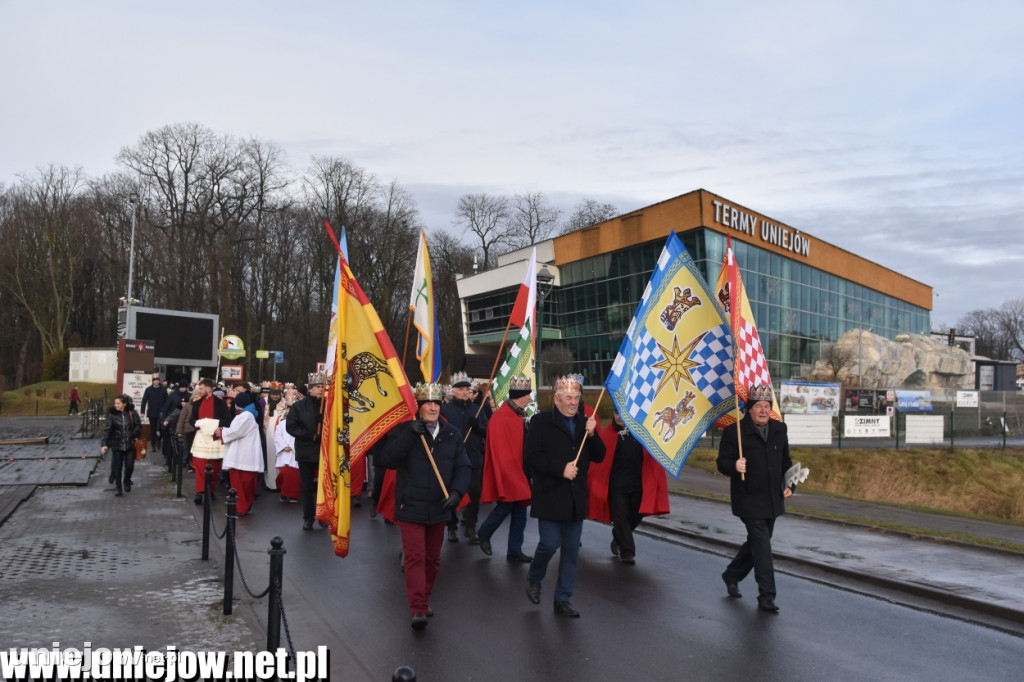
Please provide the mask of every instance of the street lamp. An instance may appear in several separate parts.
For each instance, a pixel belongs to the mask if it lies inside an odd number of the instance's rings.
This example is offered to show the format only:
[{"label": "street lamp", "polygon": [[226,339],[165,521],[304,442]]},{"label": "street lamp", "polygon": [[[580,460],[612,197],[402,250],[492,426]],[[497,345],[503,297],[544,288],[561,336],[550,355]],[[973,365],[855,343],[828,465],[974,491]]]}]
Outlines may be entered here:
[{"label": "street lamp", "polygon": [[139,197],[137,193],[133,191],[129,195],[128,199],[131,206],[132,212],[129,263],[129,273],[127,287],[126,307],[130,307],[133,301],[132,296],[133,277],[134,247],[137,207]]},{"label": "street lamp", "polygon": [[536,276],[537,283],[538,313],[537,317],[536,358],[537,386],[542,385],[542,359],[543,314],[544,302],[552,290],[555,277],[546,266],[543,266]]}]

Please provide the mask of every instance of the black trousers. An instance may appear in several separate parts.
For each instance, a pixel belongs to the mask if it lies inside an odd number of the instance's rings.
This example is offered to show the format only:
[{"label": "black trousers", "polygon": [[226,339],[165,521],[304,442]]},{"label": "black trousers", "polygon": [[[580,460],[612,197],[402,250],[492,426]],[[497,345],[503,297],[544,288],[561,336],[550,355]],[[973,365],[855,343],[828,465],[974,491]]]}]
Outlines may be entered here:
[{"label": "black trousers", "polygon": [[613,526],[613,538],[619,546],[621,555],[628,557],[635,556],[635,541],[632,533],[643,519],[639,512],[642,499],[642,491],[621,492],[609,492],[608,500]]},{"label": "black trousers", "polygon": [[747,528],[747,539],[725,571],[724,576],[729,582],[741,582],[753,569],[759,592],[759,598],[774,600],[776,595],[771,543],[775,519],[741,519]]},{"label": "black trousers", "polygon": [[311,462],[299,461],[297,463],[299,468],[300,484],[300,503],[302,510],[304,522],[312,523],[315,519],[316,489],[315,482],[319,467],[319,462]]},{"label": "black trousers", "polygon": [[111,449],[112,457],[112,473],[114,477],[117,491],[122,491],[122,485],[131,485],[134,470],[135,454],[134,450],[130,450],[124,451],[116,449]]},{"label": "black trousers", "polygon": [[[472,468],[471,473],[468,494],[470,498],[468,502],[462,511],[462,525],[465,527],[476,527],[478,519],[481,495],[482,493],[482,468]],[[459,522],[457,511],[453,509],[451,517],[447,524],[447,528],[457,528]]]}]

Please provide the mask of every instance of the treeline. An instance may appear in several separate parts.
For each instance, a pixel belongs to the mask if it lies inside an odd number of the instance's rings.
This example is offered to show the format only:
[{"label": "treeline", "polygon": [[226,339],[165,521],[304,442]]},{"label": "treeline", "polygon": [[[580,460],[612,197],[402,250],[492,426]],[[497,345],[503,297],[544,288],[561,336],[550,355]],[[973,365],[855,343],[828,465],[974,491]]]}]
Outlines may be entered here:
[{"label": "treeline", "polygon": [[[298,380],[324,356],[336,254],[322,224],[325,219],[338,231],[345,225],[352,268],[401,353],[419,230],[428,234],[444,368],[449,371],[463,367],[464,354],[456,275],[493,265],[498,253],[612,217],[616,207],[585,198],[564,222],[539,191],[510,197],[467,193],[453,209],[453,224],[461,236],[422,223],[414,197],[395,181],[384,182],[342,157],[314,156],[302,174],[291,173],[284,150],[266,142],[217,134],[196,123],[170,125],[148,133],[115,155],[120,171],[101,177],[88,177],[82,170],[50,165],[0,190],[0,311],[7,322],[0,330],[0,388],[5,390],[44,379],[66,378],[69,347],[111,347],[116,337],[117,309],[131,284],[131,294],[142,306],[219,314],[226,331],[241,336],[250,350],[262,346],[284,352],[286,360],[277,377]],[[254,378],[257,365],[250,352],[248,376]],[[133,213],[135,218],[133,266],[130,271]]]}]

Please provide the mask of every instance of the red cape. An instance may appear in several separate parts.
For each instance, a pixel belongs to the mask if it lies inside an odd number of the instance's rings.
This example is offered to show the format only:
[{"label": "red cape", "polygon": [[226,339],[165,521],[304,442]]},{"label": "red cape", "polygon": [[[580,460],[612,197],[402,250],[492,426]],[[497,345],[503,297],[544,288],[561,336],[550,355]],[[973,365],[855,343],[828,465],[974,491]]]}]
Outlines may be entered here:
[{"label": "red cape", "polygon": [[524,442],[523,421],[507,403],[503,402],[490,419],[485,444],[485,459],[481,499],[481,503],[500,502],[530,502],[531,490],[523,468],[523,448]]},{"label": "red cape", "polygon": [[[606,457],[601,463],[591,462],[588,475],[589,495],[588,518],[606,523],[612,523],[608,501],[608,492],[610,476],[619,437],[613,421],[606,427],[597,430],[606,448]],[[667,478],[665,470],[650,454],[645,447],[642,469],[642,478],[643,492],[640,510],[641,515],[656,515],[667,514],[670,510],[667,486]]]}]

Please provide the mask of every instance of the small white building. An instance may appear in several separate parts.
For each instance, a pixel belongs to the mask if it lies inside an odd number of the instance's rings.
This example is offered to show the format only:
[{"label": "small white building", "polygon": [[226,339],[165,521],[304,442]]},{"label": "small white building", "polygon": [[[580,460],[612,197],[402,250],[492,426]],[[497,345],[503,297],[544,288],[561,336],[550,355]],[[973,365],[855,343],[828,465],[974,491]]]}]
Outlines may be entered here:
[{"label": "small white building", "polygon": [[70,352],[69,369],[69,382],[116,383],[117,375],[117,348],[71,348]]}]

